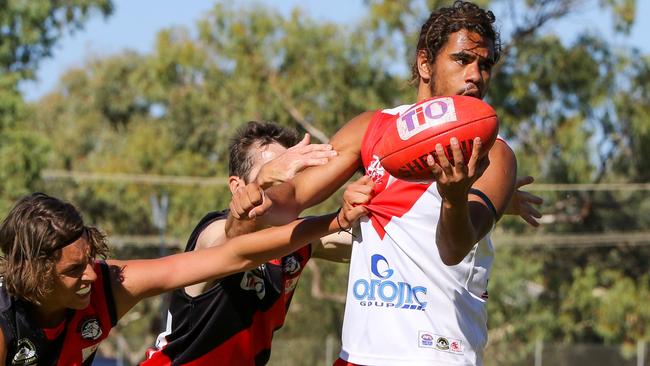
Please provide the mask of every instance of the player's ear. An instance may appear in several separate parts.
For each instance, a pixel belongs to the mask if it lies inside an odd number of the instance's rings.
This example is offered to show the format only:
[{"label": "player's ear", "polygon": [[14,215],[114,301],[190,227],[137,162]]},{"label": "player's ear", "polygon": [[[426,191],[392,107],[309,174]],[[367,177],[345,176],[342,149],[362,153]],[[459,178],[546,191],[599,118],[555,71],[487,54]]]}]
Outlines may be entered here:
[{"label": "player's ear", "polygon": [[418,73],[420,77],[424,82],[428,82],[431,78],[431,71],[429,59],[426,50],[418,50],[416,62],[417,62]]},{"label": "player's ear", "polygon": [[243,187],[246,185],[243,179],[240,178],[236,176],[229,176],[228,181],[229,188],[231,192],[231,194],[234,194],[239,187]]}]

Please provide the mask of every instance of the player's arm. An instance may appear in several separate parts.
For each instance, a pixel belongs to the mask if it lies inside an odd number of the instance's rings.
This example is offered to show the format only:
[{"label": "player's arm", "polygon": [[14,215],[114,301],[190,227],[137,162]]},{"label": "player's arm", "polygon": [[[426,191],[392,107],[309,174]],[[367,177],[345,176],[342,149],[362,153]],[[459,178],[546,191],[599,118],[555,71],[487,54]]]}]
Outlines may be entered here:
[{"label": "player's arm", "polygon": [[280,184],[294,177],[296,174],[309,167],[323,165],[327,163],[329,159],[333,157],[337,154],[330,144],[310,144],[310,134],[305,134],[304,138],[297,144],[289,148],[283,153],[277,157],[263,165],[260,170],[255,179],[256,183],[261,187],[265,189],[274,185]]},{"label": "player's arm", "polygon": [[118,320],[141,299],[193,284],[215,279],[254,268],[268,260],[280,257],[294,251],[309,242],[325,235],[351,226],[353,222],[365,214],[364,207],[354,207],[344,204],[340,213],[298,220],[283,226],[271,228],[230,239],[223,244],[202,250],[183,253],[152,260],[108,261],[111,271],[111,280]]},{"label": "player's arm", "polygon": [[[339,229],[339,232],[325,236],[316,241],[311,243],[312,251],[312,257],[324,259],[337,262],[349,262],[351,256],[353,237],[352,230],[344,231]],[[372,180],[368,176],[364,176],[347,186],[343,194],[343,201],[344,205],[363,208],[363,205],[371,200],[374,184]],[[358,225],[353,228],[358,229]]]},{"label": "player's arm", "polygon": [[311,243],[312,255],[311,253],[312,258],[318,258],[341,263],[348,263],[350,260],[352,249],[352,244],[353,238],[351,233],[346,231],[340,231],[323,237]]},{"label": "player's arm", "polygon": [[[296,218],[302,210],[321,202],[331,195],[347,181],[362,164],[361,159],[361,145],[364,134],[374,112],[365,112],[352,119],[334,135],[330,143],[337,154],[324,165],[311,167],[306,169],[287,182],[273,186],[266,190],[267,201],[251,211],[233,212],[229,215],[226,230],[228,237],[240,235],[266,225],[277,225],[286,223]],[[249,216],[254,220],[239,220],[243,216]]]},{"label": "player's arm", "polygon": [[[436,150],[440,164],[432,166],[438,182],[437,186],[442,198],[441,212],[436,234],[436,241],[441,258],[446,265],[458,264],[478,241],[486,235],[505,211],[515,190],[516,172],[516,161],[513,151],[502,141],[498,139],[488,153],[489,159],[477,159],[481,144],[480,139],[475,140],[472,155],[468,163],[451,165],[446,158],[440,145]],[[450,143],[454,161],[462,163],[463,157],[456,139]]]}]

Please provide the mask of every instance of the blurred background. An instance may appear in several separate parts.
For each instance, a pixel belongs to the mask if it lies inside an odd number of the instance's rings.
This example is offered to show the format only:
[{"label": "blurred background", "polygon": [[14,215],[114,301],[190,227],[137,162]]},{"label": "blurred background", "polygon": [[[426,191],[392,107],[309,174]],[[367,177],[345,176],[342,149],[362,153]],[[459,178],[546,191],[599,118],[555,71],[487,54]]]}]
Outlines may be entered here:
[{"label": "blurred background", "polygon": [[[363,111],[414,102],[415,90],[408,82],[418,30],[432,9],[451,2],[434,0],[230,1],[12,0],[0,2],[0,214],[3,218],[16,198],[33,191],[43,191],[74,202],[89,221],[108,232],[114,258],[152,258],[182,249],[192,228],[206,212],[227,207],[227,143],[235,129],[250,120],[270,120],[312,133],[314,142],[325,141],[346,121]],[[650,122],[650,24],[650,2],[630,0],[497,0],[477,2],[494,10],[502,35],[504,56],[495,69],[487,99],[500,116],[500,134],[512,144],[518,157],[519,175],[533,175],[538,183],[526,188],[544,198],[542,226],[534,230],[518,219],[504,218],[493,235],[498,253],[489,286],[489,340],[485,365],[650,365],[650,272]],[[303,275],[284,327],[276,333],[271,365],[331,365],[338,355],[348,267],[314,260]],[[136,365],[161,329],[162,297],[138,305],[102,344],[96,365]],[[337,197],[309,210],[313,214],[337,208]]]}]

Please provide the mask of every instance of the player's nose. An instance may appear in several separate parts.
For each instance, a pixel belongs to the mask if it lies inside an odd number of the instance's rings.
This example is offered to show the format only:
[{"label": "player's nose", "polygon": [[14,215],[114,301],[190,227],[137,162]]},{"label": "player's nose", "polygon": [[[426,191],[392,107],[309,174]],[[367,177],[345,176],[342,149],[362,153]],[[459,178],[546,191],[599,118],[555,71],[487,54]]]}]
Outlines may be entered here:
[{"label": "player's nose", "polygon": [[465,70],[465,82],[468,83],[473,83],[477,85],[477,86],[481,84],[482,82],[482,76],[480,67],[479,63],[476,61],[466,65]]}]

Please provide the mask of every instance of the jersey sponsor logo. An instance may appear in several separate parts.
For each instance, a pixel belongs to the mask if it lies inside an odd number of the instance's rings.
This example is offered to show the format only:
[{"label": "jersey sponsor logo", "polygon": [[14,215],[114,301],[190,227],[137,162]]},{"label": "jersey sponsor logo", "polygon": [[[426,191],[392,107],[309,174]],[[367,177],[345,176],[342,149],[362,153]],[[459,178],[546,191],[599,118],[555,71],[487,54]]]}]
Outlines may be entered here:
[{"label": "jersey sponsor logo", "polygon": [[463,354],[463,345],[461,340],[455,339],[445,336],[434,334],[430,332],[424,331],[418,331],[418,346],[421,348],[430,348],[439,351],[456,354]]},{"label": "jersey sponsor logo", "polygon": [[257,275],[256,272],[258,269],[250,271],[244,272],[240,286],[244,290],[250,290],[255,292],[257,296],[260,300],[264,298],[265,294],[265,286],[264,281],[262,277]]},{"label": "jersey sponsor logo", "polygon": [[407,140],[430,127],[444,123],[457,120],[454,103],[452,99],[448,98],[437,98],[432,100],[415,106],[409,109],[399,116],[396,121],[398,133],[402,140]]},{"label": "jersey sponsor logo", "polygon": [[38,358],[34,344],[27,338],[21,338],[17,343],[17,351],[12,360],[12,365],[18,366],[37,365]]},{"label": "jersey sponsor logo", "polygon": [[368,175],[372,179],[374,183],[378,184],[382,184],[382,179],[385,174],[385,170],[381,164],[380,159],[377,155],[373,155],[372,160],[366,169]]},{"label": "jersey sponsor logo", "polygon": [[355,281],[352,287],[353,296],[359,301],[359,305],[369,307],[373,306],[399,309],[418,310],[425,311],[427,302],[419,300],[418,296],[424,296],[427,292],[427,288],[423,286],[413,286],[408,283],[400,281],[394,281],[390,279],[393,275],[394,271],[390,266],[386,258],[379,254],[374,254],[371,258],[371,271],[374,278],[366,279],[359,279]]},{"label": "jersey sponsor logo", "polygon": [[78,331],[80,334],[82,339],[86,340],[91,341],[99,339],[102,333],[101,325],[99,321],[96,317],[90,317],[85,319],[79,323]]},{"label": "jersey sponsor logo", "polygon": [[283,260],[283,272],[289,275],[292,275],[300,271],[301,267],[300,263],[296,258],[296,257],[292,255],[293,256],[285,257]]}]

